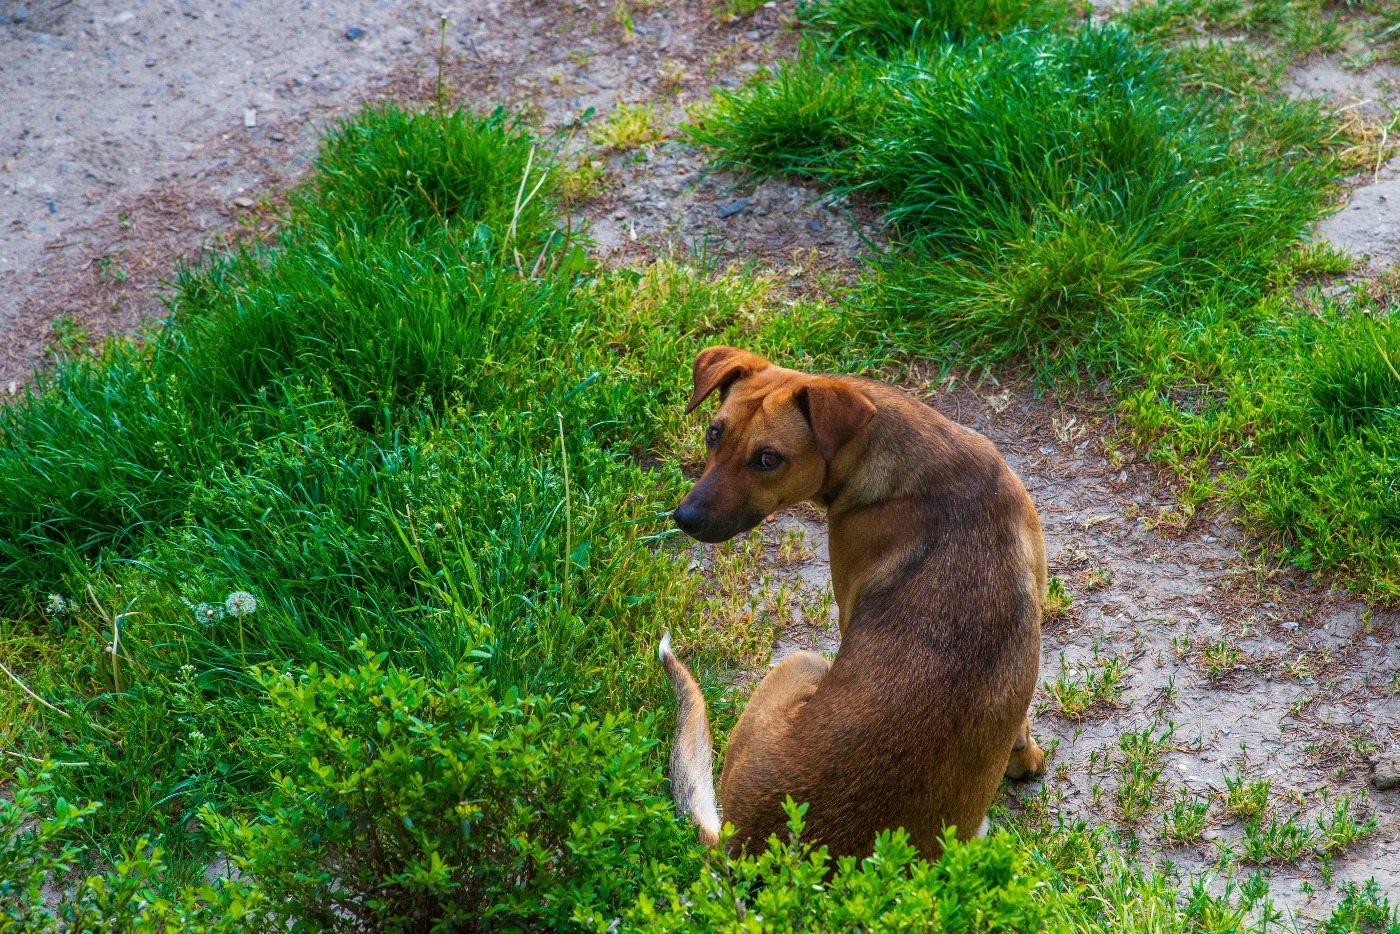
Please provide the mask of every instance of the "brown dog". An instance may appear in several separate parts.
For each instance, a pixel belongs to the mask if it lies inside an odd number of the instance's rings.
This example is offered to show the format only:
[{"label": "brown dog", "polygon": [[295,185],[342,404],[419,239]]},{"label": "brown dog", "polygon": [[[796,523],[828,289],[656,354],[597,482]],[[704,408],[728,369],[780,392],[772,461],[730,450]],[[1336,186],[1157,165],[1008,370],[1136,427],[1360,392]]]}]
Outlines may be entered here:
[{"label": "brown dog", "polygon": [[[1040,524],[1027,492],[989,441],[899,390],[860,377],[803,375],[733,347],[710,347],[697,356],[688,413],[718,389],[723,400],[705,435],[709,455],[704,474],[674,512],[683,531],[704,542],[721,542],[748,530],[779,509],[810,499],[828,509],[831,577],[840,613],[841,645],[833,662],[813,652],[797,652],[775,667],[758,685],[729,739],[720,782],[724,818],[735,826],[734,848],[785,829],[784,799],[808,803],[806,839],[839,855],[868,856],[879,830],[903,826],[922,855],[937,858],[944,827],[955,826],[961,839],[985,832],[985,815],[1001,778],[1040,774],[1045,758],[1030,736],[1027,712],[1038,673],[1046,564]],[[715,808],[711,742],[703,697],[685,666],[670,652],[668,636],[659,649],[679,704],[671,762],[672,792],[679,811],[691,815],[703,842],[716,843],[721,822]]]}]

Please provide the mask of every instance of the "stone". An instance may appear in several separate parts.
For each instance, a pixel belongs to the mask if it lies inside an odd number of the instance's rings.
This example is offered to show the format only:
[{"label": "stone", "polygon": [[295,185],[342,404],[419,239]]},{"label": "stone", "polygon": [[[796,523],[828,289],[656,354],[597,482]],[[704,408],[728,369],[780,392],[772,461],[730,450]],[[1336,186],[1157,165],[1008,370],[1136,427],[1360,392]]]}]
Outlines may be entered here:
[{"label": "stone", "polygon": [[722,219],[729,217],[740,212],[750,204],[750,198],[742,198],[721,206],[716,209],[716,216]]},{"label": "stone", "polygon": [[1384,790],[1400,787],[1400,752],[1391,752],[1380,756],[1372,763],[1372,782],[1377,789]]}]

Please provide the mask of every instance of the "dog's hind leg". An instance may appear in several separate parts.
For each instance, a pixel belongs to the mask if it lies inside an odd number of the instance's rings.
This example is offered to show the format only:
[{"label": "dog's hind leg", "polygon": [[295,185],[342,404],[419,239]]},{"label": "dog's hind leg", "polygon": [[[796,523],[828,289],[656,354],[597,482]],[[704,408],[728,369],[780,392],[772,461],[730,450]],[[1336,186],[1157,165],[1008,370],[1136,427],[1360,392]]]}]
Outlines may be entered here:
[{"label": "dog's hind leg", "polygon": [[1007,778],[1016,779],[1032,778],[1044,774],[1045,755],[1035,742],[1030,732],[1029,720],[1027,715],[1014,740],[1005,774]]},{"label": "dog's hind leg", "polygon": [[780,807],[774,807],[774,782],[782,783],[781,768],[782,750],[789,748],[794,741],[789,735],[793,716],[813,695],[830,668],[830,661],[816,652],[800,651],[787,657],[767,674],[755,689],[728,740],[721,774],[720,791],[725,817],[737,829],[733,844],[741,846],[750,837],[766,838],[768,834],[780,829],[787,820]]}]

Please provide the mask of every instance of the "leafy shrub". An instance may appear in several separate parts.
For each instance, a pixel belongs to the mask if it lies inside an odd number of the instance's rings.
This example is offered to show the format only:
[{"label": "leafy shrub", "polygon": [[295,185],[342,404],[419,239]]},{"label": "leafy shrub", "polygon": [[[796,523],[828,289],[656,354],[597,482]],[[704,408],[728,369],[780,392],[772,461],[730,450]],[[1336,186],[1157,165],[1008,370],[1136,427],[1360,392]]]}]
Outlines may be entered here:
[{"label": "leafy shrub", "polygon": [[70,874],[79,849],[71,843],[72,836],[99,807],[94,801],[77,806],[54,794],[47,762],[38,773],[18,769],[9,800],[0,798],[0,934],[33,934],[44,931],[144,934],[187,932],[194,934],[241,931],[257,910],[258,896],[206,887],[188,887],[171,898],[160,893],[168,887],[162,849],[144,836],[124,846],[108,871],[75,879]]},{"label": "leafy shrub", "polygon": [[667,881],[644,898],[613,929],[606,918],[589,917],[596,931],[617,930],[687,932],[758,930],[769,932],[847,931],[1020,932],[1067,930],[1058,896],[1049,887],[1046,872],[1027,863],[1023,850],[1007,835],[961,843],[952,831],[945,835],[943,856],[933,865],[919,859],[903,830],[881,833],[872,856],[859,862],[849,857],[832,863],[824,847],[815,849],[800,843],[806,806],[788,801],[790,842],[771,838],[766,849],[731,859],[719,858],[687,887]]},{"label": "leafy shrub", "polygon": [[277,765],[272,788],[252,818],[209,818],[237,868],[265,897],[269,917],[307,930],[388,931],[568,928],[571,915],[635,898],[663,860],[674,863],[688,834],[662,796],[653,720],[620,715],[593,716],[560,698],[495,693],[473,665],[464,666],[448,678],[423,678],[386,665],[384,654],[367,656],[355,671],[337,675],[315,670],[262,676],[272,708],[266,746]]}]

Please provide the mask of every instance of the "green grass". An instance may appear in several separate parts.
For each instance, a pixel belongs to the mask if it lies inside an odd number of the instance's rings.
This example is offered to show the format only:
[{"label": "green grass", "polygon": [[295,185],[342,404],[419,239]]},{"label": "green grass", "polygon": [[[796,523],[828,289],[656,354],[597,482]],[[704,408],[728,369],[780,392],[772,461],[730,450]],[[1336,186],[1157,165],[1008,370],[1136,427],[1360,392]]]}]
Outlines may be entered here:
[{"label": "green grass", "polygon": [[[899,334],[901,342],[981,364],[1023,359],[1040,371],[1124,375],[1140,368],[1173,365],[1168,353],[1217,309],[1257,301],[1277,260],[1319,210],[1328,174],[1307,151],[1320,152],[1323,124],[1306,107],[1280,105],[1266,114],[1179,92],[1175,74],[1162,57],[1114,28],[1068,34],[1027,32],[922,49],[887,59],[837,59],[811,53],[756,90],[722,94],[694,135],[717,148],[721,157],[755,170],[809,173],[880,204],[902,249],[853,298],[853,306]],[[1190,313],[1183,321],[1163,320],[1163,309]],[[826,127],[826,137],[792,140]]]},{"label": "green grass", "polygon": [[799,0],[798,14],[814,33],[820,34],[823,42],[838,50],[846,51],[858,49],[880,53],[897,52],[911,46],[958,41],[978,35],[998,35],[1022,26],[1062,22],[1070,17],[1070,5],[1062,0],[826,0],[822,2]]},{"label": "green grass", "polygon": [[[867,39],[861,16],[887,24],[870,35],[906,35],[931,15],[921,4],[836,4],[804,7],[810,33],[797,58],[739,91],[721,91],[689,131],[720,160],[756,172],[802,176],[865,200],[884,212],[893,246],[841,300],[846,310],[890,356],[1026,369],[1042,388],[1097,382],[1119,393],[1125,440],[1165,465],[1178,479],[1174,524],[1184,527],[1211,499],[1234,501],[1275,556],[1307,572],[1337,574],[1356,591],[1382,602],[1400,600],[1400,462],[1393,438],[1400,397],[1400,344],[1386,296],[1375,289],[1332,300],[1295,298],[1301,284],[1346,270],[1347,260],[1299,241],[1309,224],[1330,207],[1336,181],[1377,145],[1315,106],[1270,95],[1277,79],[1251,75],[1245,52],[1178,42],[1189,31],[1233,25],[1303,34],[1317,11],[1306,4],[1151,4],[1135,7],[1122,25],[1075,29],[1038,27],[1038,6],[988,19],[950,2],[936,9],[967,26],[912,43]],[[1328,44],[1316,36],[1297,39],[1311,49]]]}]

